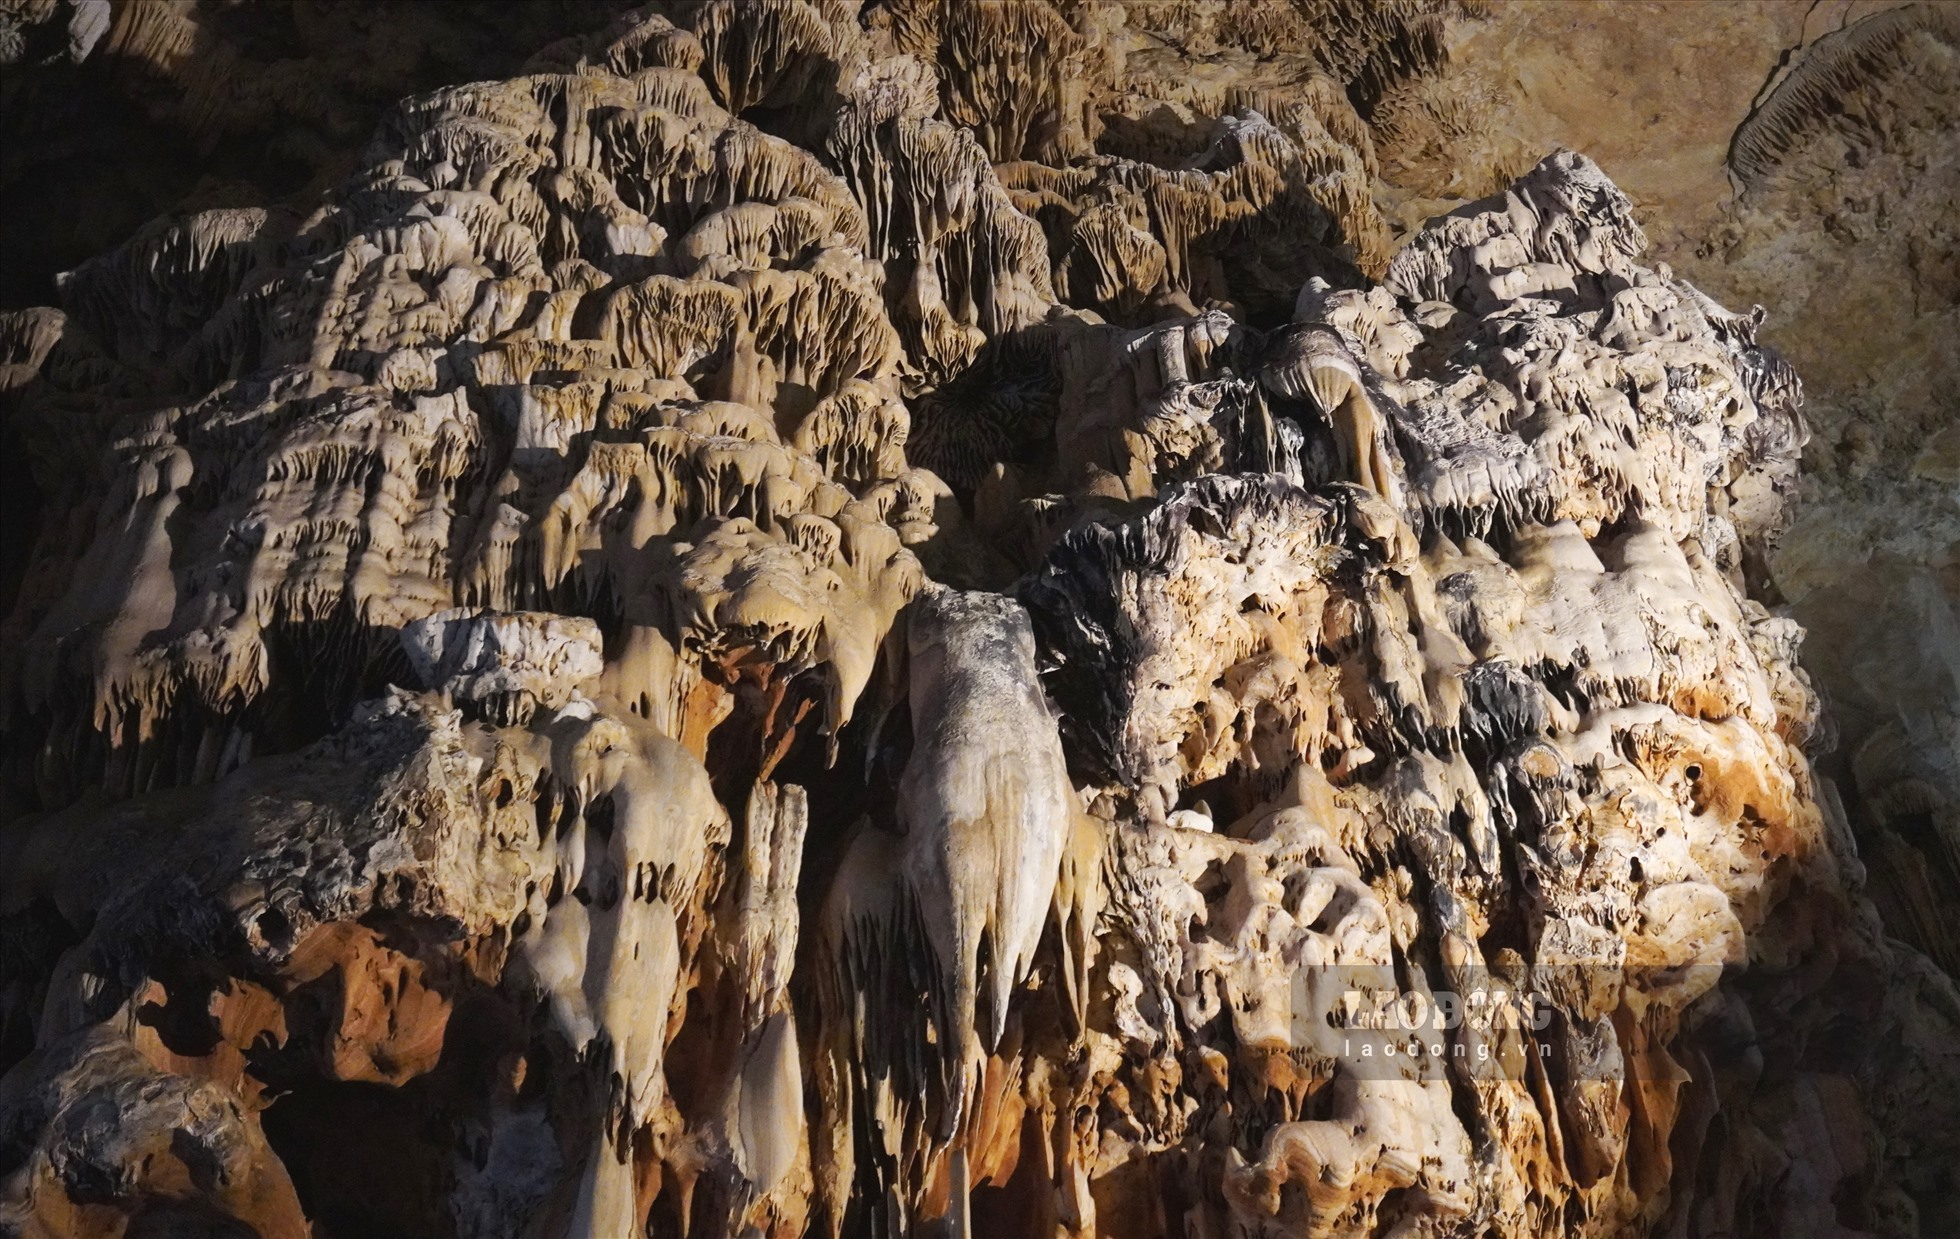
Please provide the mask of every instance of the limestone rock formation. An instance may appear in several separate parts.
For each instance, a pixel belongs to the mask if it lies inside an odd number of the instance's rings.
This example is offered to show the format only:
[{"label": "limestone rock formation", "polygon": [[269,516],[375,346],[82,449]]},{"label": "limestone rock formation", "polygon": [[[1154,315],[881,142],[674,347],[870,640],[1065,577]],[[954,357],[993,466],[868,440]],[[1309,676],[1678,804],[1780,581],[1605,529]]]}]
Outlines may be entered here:
[{"label": "limestone rock formation", "polygon": [[[305,211],[236,206],[168,214],[58,279],[59,304],[0,314],[0,412],[42,499],[1,643],[0,1226],[23,1235],[835,1236],[1940,1235],[1960,1198],[1960,1006],[1938,877],[1861,849],[1834,784],[1812,765],[1833,731],[1766,576],[1803,485],[1804,387],[1763,331],[1652,257],[1633,202],[1585,155],[1559,150],[1395,241],[1373,177],[1441,116],[1463,4],[1150,5],[712,0],[604,12],[494,78],[408,95]],[[1938,711],[1862,742],[1855,777],[1899,836],[1953,837]],[[1767,179],[1856,48],[1792,74],[1736,158]],[[101,13],[29,4],[8,30],[65,21],[75,62],[90,57]],[[1885,49],[1938,24],[1895,16]]]}]

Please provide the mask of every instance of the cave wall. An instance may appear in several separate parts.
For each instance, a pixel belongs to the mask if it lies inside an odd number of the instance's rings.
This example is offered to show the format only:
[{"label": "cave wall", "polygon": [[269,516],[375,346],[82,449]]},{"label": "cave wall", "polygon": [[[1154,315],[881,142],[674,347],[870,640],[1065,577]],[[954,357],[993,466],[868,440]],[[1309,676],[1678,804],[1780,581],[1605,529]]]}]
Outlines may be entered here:
[{"label": "cave wall", "polygon": [[27,2],[6,7],[8,201],[56,181],[83,206],[18,230],[0,325],[12,513],[4,630],[0,1218],[26,1234],[1937,1235],[1952,1229],[1960,1085],[1949,899],[1958,891],[1950,384],[1953,24],[1939,6],[737,3],[406,7]]},{"label": "cave wall", "polygon": [[[1953,966],[1952,918],[1936,911],[1960,890],[1952,822],[1959,789],[1955,617],[1960,614],[1960,478],[1953,463],[1960,438],[1960,278],[1956,189],[1960,187],[1960,16],[1951,5],[1878,2],[1563,5],[1525,0],[1453,28],[1451,68],[1426,88],[1437,100],[1405,142],[1383,144],[1384,177],[1406,197],[1394,211],[1406,227],[1463,196],[1486,192],[1553,144],[1586,151],[1610,169],[1647,221],[1656,256],[1727,304],[1774,306],[1763,337],[1800,364],[1812,437],[1804,455],[1803,503],[1756,573],[1769,597],[1807,628],[1804,662],[1828,697],[1836,741],[1822,760],[1845,792],[1894,931]],[[1434,121],[1467,99],[1462,124]]]}]

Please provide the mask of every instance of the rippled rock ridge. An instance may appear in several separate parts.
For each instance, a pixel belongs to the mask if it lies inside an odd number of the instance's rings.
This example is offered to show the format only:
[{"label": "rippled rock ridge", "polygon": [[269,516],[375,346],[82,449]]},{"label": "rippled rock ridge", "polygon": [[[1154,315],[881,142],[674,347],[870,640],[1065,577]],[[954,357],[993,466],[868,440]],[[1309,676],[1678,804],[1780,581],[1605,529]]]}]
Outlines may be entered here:
[{"label": "rippled rock ridge", "polygon": [[[1449,132],[1450,32],[1472,3],[1137,4],[745,1],[645,6],[539,48],[513,76],[410,95],[310,206],[173,212],[59,278],[58,305],[0,313],[0,413],[42,504],[21,547],[0,649],[0,1230],[30,1236],[958,1237],[1938,1236],[1960,1221],[1960,1000],[1933,930],[1888,927],[1823,755],[1833,731],[1766,568],[1795,512],[1807,426],[1797,370],[1758,336],[1777,308],[1727,309],[1654,256],[1630,198],[1584,153],[1549,151],[1501,188],[1399,236],[1381,202],[1381,146]],[[9,9],[0,54],[161,39],[169,12],[80,2]],[[1804,71],[1738,149],[1753,176],[1775,175],[1838,60]],[[1952,816],[1938,777],[1886,781],[1885,820],[1937,840]],[[1902,766],[1938,749],[1907,722]]]}]

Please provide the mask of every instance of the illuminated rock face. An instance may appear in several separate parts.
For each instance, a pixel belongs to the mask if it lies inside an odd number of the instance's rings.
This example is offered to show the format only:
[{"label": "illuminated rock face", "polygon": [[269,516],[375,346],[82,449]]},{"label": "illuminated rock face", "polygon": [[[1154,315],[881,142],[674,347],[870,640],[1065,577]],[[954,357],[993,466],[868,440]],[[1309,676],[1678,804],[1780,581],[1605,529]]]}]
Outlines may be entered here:
[{"label": "illuminated rock face", "polygon": [[47,503],[0,652],[10,821],[1,831],[0,1220],[22,1234],[1517,1236],[1937,1235],[1952,1212],[1960,1005],[1946,972],[1881,929],[1837,795],[1805,756],[1821,725],[1795,625],[1750,595],[1788,510],[1806,431],[1797,376],[1738,315],[1655,263],[1629,200],[1590,159],[1564,151],[1394,244],[1369,188],[1376,132],[1442,64],[1443,5],[1122,9],[1049,4],[856,6],[787,2],[652,8],[540,51],[521,76],[408,98],[385,119],[355,171],[300,220],[242,208],[169,217],[63,278],[61,306],[0,316],[8,417]]}]

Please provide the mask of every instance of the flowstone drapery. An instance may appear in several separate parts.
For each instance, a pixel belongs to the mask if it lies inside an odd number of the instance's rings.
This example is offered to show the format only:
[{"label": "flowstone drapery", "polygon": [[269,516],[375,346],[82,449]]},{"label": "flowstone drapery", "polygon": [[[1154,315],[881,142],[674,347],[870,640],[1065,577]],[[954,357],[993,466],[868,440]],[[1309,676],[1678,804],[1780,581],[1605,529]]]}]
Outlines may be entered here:
[{"label": "flowstone drapery", "polygon": [[407,98],[310,216],[232,208],[167,218],[62,278],[62,305],[0,316],[9,416],[48,504],[0,653],[11,823],[1,829],[0,1219],[25,1235],[1776,1235],[1911,1234],[1955,1135],[1907,1128],[1903,1096],[1955,1114],[1957,998],[1945,975],[1880,929],[1836,795],[1804,755],[1821,722],[1793,623],[1763,606],[1756,567],[1784,523],[1806,434],[1798,378],[1738,315],[1646,255],[1632,204],[1591,160],[1567,151],[1395,244],[1371,194],[1371,122],[1441,60],[1439,5],[1327,6],[1263,25],[1235,7],[780,3],[652,7],[538,52],[523,75]]}]

